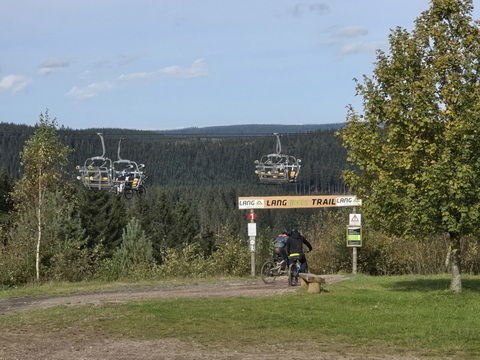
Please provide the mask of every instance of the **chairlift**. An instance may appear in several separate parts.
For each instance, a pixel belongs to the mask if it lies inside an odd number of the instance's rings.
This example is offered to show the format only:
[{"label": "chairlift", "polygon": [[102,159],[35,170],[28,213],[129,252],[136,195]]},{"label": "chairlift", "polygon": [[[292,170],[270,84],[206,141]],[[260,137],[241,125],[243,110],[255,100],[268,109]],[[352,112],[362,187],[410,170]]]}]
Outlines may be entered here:
[{"label": "chairlift", "polygon": [[112,170],[112,160],[106,157],[105,156],[105,145],[102,133],[97,133],[101,140],[103,152],[101,156],[96,156],[88,158],[85,162],[83,166],[77,166],[77,170],[79,170],[80,174],[77,178],[82,181],[83,185],[88,189],[111,190],[114,184]]},{"label": "chairlift", "polygon": [[256,168],[255,172],[259,177],[261,183],[266,184],[275,184],[292,183],[296,182],[301,166],[300,164],[301,160],[297,159],[293,156],[287,155],[281,153],[281,145],[280,136],[278,133],[274,133],[277,139],[276,148],[276,153],[265,155],[259,160],[255,160]]},{"label": "chairlift", "polygon": [[95,156],[87,159],[83,166],[77,166],[77,170],[81,173],[77,178],[82,181],[85,187],[90,190],[94,189],[105,190],[119,194],[123,194],[127,199],[131,199],[135,192],[141,197],[146,195],[145,183],[147,176],[144,172],[145,164],[139,164],[133,161],[120,158],[120,150],[122,139],[118,142],[118,160],[113,161],[105,156],[105,146],[103,137],[101,133],[97,133],[101,140],[103,152],[101,156]]},{"label": "chairlift", "polygon": [[119,140],[118,147],[118,160],[113,162],[113,171],[115,175],[114,186],[114,191],[119,194],[123,194],[127,199],[131,199],[135,192],[140,197],[146,196],[145,182],[147,178],[143,170],[145,167],[144,163],[139,165],[134,161],[123,159],[121,158],[120,153],[122,139]]}]

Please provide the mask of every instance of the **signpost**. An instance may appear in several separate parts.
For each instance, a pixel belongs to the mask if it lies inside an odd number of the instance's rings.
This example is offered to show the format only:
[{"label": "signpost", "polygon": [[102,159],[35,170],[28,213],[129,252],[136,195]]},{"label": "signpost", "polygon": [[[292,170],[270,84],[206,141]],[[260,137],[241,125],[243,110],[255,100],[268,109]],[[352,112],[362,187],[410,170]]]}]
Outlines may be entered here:
[{"label": "signpost", "polygon": [[354,208],[354,213],[349,215],[349,224],[347,227],[347,233],[346,240],[347,242],[346,247],[352,247],[352,273],[357,275],[357,248],[362,246],[362,237],[361,218],[361,214],[356,214],[356,208]]},{"label": "signpost", "polygon": [[252,209],[248,217],[250,219],[250,223],[248,223],[248,235],[250,240],[251,262],[251,276],[255,276],[256,253],[256,224],[254,221],[256,218],[256,214],[255,214]]},{"label": "signpost", "polygon": [[238,197],[238,208],[241,209],[251,210],[247,218],[251,221],[248,225],[248,235],[250,239],[251,261],[251,270],[252,276],[255,276],[255,248],[256,226],[255,220],[257,216],[254,209],[282,209],[305,208],[343,207],[354,207],[354,214],[350,214],[350,225],[360,227],[360,243],[356,242],[352,239],[352,245],[348,245],[348,233],[347,236],[347,246],[353,247],[353,273],[356,274],[357,270],[356,266],[357,258],[357,247],[361,246],[361,214],[356,214],[355,207],[362,205],[362,200],[353,195],[342,196],[338,195],[328,196],[271,196]]}]

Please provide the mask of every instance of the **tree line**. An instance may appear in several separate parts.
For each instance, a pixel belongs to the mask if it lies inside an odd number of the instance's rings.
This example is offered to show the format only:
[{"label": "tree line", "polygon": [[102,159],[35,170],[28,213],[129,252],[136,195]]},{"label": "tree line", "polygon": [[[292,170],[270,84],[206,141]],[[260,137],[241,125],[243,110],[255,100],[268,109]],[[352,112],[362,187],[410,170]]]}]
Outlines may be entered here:
[{"label": "tree line", "polygon": [[[290,135],[282,138],[286,151],[292,151],[303,158],[305,176],[301,183],[278,186],[260,185],[254,171],[254,160],[275,149],[275,137],[199,137],[167,136],[150,132],[119,129],[96,129],[81,131],[58,127],[56,119],[51,119],[47,110],[34,127],[1,123],[0,142],[3,152],[0,176],[0,189],[1,255],[3,267],[0,271],[0,284],[14,285],[36,280],[54,279],[74,281],[100,275],[114,278],[137,263],[132,270],[139,271],[146,262],[167,271],[174,258],[184,258],[186,249],[201,259],[215,259],[217,266],[224,267],[231,272],[238,271],[238,263],[246,265],[248,259],[240,260],[248,253],[246,239],[246,214],[236,208],[238,196],[288,194],[306,192],[317,192],[319,188],[330,189],[344,189],[340,176],[345,161],[345,154],[332,130]],[[86,190],[76,178],[76,167],[89,157],[102,154],[103,150],[100,138],[94,131],[102,132],[105,142],[106,155],[116,161],[117,156],[145,163],[149,175],[146,198],[135,197],[130,200],[107,191]],[[265,211],[259,221],[259,228],[264,229],[265,240],[283,229],[306,223],[305,212],[289,210],[283,213]],[[120,138],[124,138],[119,156],[117,147]],[[130,245],[138,255],[132,259],[132,251],[126,250]],[[315,170],[315,163],[325,170]],[[239,255],[238,246],[244,246],[243,251]]]},{"label": "tree line", "polygon": [[[145,164],[151,186],[204,186],[215,185],[250,186],[259,184],[255,174],[254,161],[263,155],[275,152],[276,140],[274,136],[221,136],[211,137],[172,135],[159,134],[153,131],[143,131],[120,129],[100,129],[78,130],[60,128],[57,133],[61,142],[73,150],[68,156],[67,172],[72,176],[76,176],[75,166],[83,164],[88,157],[102,155],[103,150],[97,132],[102,133],[105,141],[105,156],[117,161],[119,140],[123,138],[120,149],[120,157]],[[346,151],[341,147],[341,142],[335,135],[335,128],[310,132],[285,135],[281,137],[283,153],[302,159],[302,171],[297,185],[289,187],[287,191],[302,193],[318,192],[327,193],[340,193],[346,191],[340,175],[346,164]],[[19,154],[25,142],[36,128],[28,126],[0,123],[0,166],[6,168],[16,181],[22,176],[22,170],[19,163]]]}]

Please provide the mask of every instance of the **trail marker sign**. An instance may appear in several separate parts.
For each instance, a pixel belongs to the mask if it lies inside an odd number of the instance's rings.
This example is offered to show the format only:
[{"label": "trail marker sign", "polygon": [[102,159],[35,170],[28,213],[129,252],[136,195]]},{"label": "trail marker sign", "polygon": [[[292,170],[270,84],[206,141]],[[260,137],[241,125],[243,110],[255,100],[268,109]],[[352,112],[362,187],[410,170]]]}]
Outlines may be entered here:
[{"label": "trail marker sign", "polygon": [[360,226],[353,226],[349,225],[348,227],[347,225],[347,247],[361,247],[362,245],[362,227]]},{"label": "trail marker sign", "polygon": [[361,214],[357,214],[355,213],[353,214],[349,214],[349,225],[354,226],[361,226]]},{"label": "trail marker sign", "polygon": [[253,237],[257,236],[256,227],[256,223],[248,223],[248,236]]}]

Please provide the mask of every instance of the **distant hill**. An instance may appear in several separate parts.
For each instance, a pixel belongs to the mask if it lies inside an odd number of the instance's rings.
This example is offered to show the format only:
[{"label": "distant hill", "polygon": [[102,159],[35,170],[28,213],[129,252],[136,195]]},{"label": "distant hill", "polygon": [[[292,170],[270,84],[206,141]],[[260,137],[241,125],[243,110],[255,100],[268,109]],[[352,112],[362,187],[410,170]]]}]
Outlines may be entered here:
[{"label": "distant hill", "polygon": [[224,126],[196,127],[192,127],[170,130],[159,130],[155,132],[168,135],[178,134],[189,135],[194,135],[198,134],[205,135],[240,135],[259,136],[270,135],[274,133],[287,134],[303,133],[320,130],[337,130],[343,127],[345,123],[337,123],[333,124],[317,124],[295,125],[265,124],[228,125]]}]

